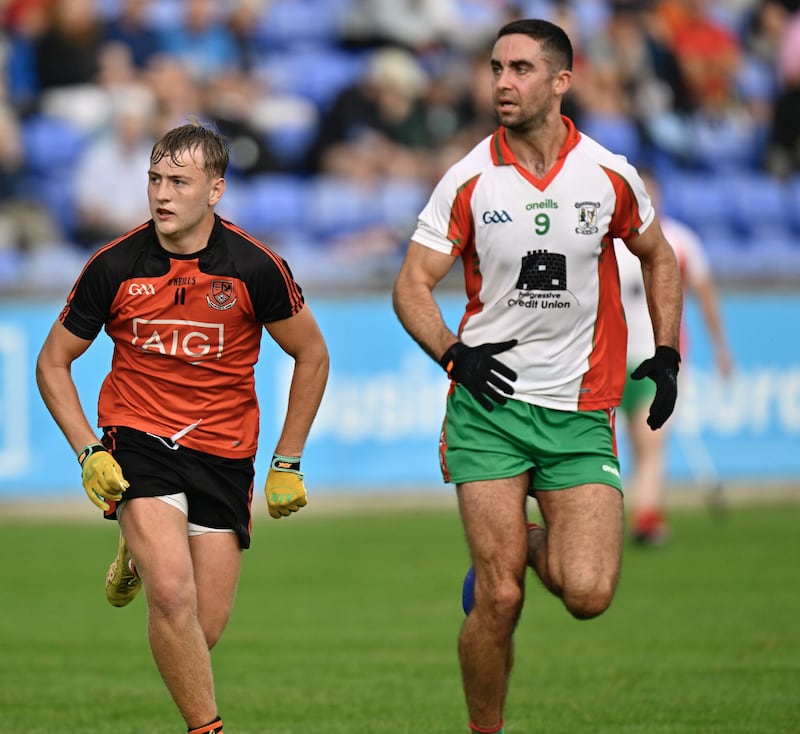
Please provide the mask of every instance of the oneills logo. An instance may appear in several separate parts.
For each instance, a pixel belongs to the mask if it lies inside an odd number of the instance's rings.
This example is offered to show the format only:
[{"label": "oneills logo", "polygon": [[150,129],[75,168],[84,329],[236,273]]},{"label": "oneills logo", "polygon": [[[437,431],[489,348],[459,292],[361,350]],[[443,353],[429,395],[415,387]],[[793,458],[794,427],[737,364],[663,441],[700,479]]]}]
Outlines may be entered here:
[{"label": "oneills logo", "polygon": [[212,281],[210,289],[210,295],[207,295],[207,302],[210,307],[216,310],[227,310],[234,306],[237,300],[234,294],[232,281]]}]

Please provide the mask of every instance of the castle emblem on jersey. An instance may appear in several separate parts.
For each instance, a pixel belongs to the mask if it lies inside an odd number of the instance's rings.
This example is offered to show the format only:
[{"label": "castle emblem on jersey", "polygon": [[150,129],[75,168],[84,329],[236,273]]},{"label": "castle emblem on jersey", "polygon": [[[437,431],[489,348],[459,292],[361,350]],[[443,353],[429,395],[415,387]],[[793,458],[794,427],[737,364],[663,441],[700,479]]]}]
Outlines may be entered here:
[{"label": "castle emblem on jersey", "polygon": [[229,281],[216,280],[211,282],[210,293],[206,297],[208,306],[216,310],[227,310],[235,305],[237,298],[234,296],[233,283]]},{"label": "castle emblem on jersey", "polygon": [[521,269],[516,288],[522,290],[567,290],[566,258],[563,254],[551,253],[546,250],[528,251],[522,259]]},{"label": "castle emblem on jersey", "polygon": [[598,232],[597,222],[598,210],[600,206],[600,202],[592,202],[584,201],[575,203],[575,208],[578,209],[578,225],[574,231],[579,234],[594,234]]},{"label": "castle emblem on jersey", "polygon": [[513,307],[537,310],[560,309],[569,309],[574,305],[580,305],[574,294],[567,288],[567,259],[565,255],[544,250],[527,251],[521,259],[520,273],[516,283],[517,295],[508,300],[507,305]]}]

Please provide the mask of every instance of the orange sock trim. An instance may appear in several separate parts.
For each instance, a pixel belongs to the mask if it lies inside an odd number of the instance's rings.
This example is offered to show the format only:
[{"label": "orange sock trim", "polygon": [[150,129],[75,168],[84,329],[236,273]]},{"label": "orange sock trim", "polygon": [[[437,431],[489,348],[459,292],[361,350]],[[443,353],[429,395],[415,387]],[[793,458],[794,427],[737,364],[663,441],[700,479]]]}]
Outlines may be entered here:
[{"label": "orange sock trim", "polygon": [[480,727],[470,720],[469,724],[470,730],[478,734],[502,734],[504,727],[504,721],[500,720],[502,721],[496,727],[486,728]]},{"label": "orange sock trim", "polygon": [[223,723],[221,718],[217,717],[215,720],[203,726],[191,729],[188,729],[188,734],[223,734]]}]

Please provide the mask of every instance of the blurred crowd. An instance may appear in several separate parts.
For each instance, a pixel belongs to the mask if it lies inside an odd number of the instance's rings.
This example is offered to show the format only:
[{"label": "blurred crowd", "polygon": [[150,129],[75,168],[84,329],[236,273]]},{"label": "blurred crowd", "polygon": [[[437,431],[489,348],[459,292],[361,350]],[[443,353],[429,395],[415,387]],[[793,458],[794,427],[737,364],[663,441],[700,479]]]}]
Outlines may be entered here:
[{"label": "blurred crowd", "polygon": [[564,109],[585,133],[660,175],[666,207],[698,226],[722,275],[800,276],[800,0],[536,0],[529,2],[477,0],[0,0],[0,61],[4,67],[0,92],[0,291],[60,289],[70,284],[89,252],[147,219],[146,176],[152,142],[164,131],[194,116],[215,124],[231,141],[232,162],[221,213],[290,257],[300,277],[331,286],[368,286],[393,271],[431,188],[446,168],[496,126],[490,98],[489,54],[498,27],[515,17],[544,17],[566,28],[576,48],[575,82]]}]

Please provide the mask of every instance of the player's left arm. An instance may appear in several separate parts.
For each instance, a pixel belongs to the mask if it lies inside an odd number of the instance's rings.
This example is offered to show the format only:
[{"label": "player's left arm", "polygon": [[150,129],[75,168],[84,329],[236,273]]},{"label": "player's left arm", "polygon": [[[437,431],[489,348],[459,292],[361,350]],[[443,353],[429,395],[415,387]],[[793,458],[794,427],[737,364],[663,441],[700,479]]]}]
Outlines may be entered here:
[{"label": "player's left arm", "polygon": [[656,396],[651,404],[647,422],[653,431],[661,428],[673,412],[677,398],[677,375],[680,363],[679,342],[682,305],[682,283],[676,256],[673,249],[664,236],[656,218],[639,236],[626,239],[627,246],[640,259],[645,290],[656,346],[654,355],[640,364],[630,375],[634,379],[652,378],[656,385]]},{"label": "player's left arm", "polygon": [[679,349],[683,296],[681,276],[674,250],[665,237],[656,216],[648,227],[636,236],[625,238],[625,242],[629,250],[640,259],[649,313],[651,318],[656,346],[666,346],[678,351]]},{"label": "player's left arm", "polygon": [[303,449],[323,396],[329,372],[329,357],[326,343],[307,303],[301,310],[291,317],[266,324],[265,328],[273,339],[294,361],[294,366],[283,428],[273,455],[264,488],[269,514],[276,519],[292,514],[307,505],[307,495],[300,466]]},{"label": "player's left arm", "polygon": [[286,414],[282,431],[275,449],[276,453],[294,456],[300,456],[322,400],[329,372],[329,355],[325,340],[309,305],[305,304],[298,313],[288,318],[268,323],[265,327],[271,337],[294,361],[294,367],[290,387]]}]

